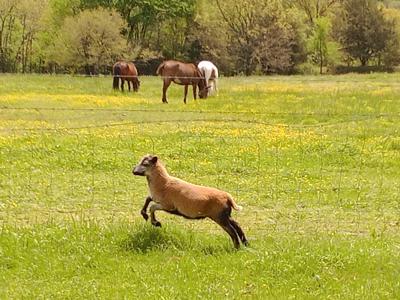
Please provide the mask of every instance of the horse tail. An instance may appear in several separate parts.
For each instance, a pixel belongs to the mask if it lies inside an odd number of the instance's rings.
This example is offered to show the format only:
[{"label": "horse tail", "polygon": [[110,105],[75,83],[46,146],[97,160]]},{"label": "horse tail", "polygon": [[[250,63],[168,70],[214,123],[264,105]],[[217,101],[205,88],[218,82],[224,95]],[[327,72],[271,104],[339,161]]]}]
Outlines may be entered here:
[{"label": "horse tail", "polygon": [[156,71],[157,76],[158,75],[163,75],[161,74],[164,68],[165,64],[164,62],[160,64]]},{"label": "horse tail", "polygon": [[118,89],[119,87],[119,81],[121,74],[121,68],[119,64],[116,64],[113,69],[113,76],[114,74],[113,81],[113,87],[114,89]]}]

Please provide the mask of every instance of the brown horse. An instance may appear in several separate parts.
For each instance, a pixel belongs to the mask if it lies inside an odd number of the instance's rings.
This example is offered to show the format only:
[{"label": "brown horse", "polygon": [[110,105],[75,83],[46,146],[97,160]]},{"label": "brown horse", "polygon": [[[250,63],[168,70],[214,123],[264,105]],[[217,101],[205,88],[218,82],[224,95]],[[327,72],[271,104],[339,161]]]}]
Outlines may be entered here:
[{"label": "brown horse", "polygon": [[184,63],[177,61],[172,60],[168,60],[161,63],[156,72],[157,75],[161,75],[163,78],[163,90],[162,103],[168,103],[166,95],[166,92],[172,81],[173,82],[180,85],[184,85],[184,102],[186,105],[186,100],[188,88],[188,85],[192,85],[193,89],[193,96],[196,100],[196,90],[199,86],[199,98],[206,98],[208,93],[208,88],[204,76],[200,71],[194,64],[188,63]]},{"label": "brown horse", "polygon": [[131,88],[130,83],[132,83],[132,87],[135,92],[137,92],[138,91],[140,86],[140,82],[138,78],[138,73],[136,68],[134,64],[131,62],[118,61],[118,62],[114,64],[113,69],[113,88],[115,89],[119,89],[119,80],[121,80],[121,90],[124,91],[124,85],[125,79],[127,82],[129,91],[131,91]]}]

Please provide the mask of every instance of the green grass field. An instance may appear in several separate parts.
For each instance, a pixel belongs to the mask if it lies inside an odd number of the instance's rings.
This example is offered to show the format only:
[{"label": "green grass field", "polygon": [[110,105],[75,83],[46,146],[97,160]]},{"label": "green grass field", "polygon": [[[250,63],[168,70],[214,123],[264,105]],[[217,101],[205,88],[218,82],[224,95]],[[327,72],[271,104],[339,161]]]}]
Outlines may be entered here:
[{"label": "green grass field", "polygon": [[[91,78],[64,76],[0,75],[0,298],[105,299],[134,298],[145,299],[277,299],[302,298],[310,299],[399,299],[400,293],[400,74],[311,77],[240,77],[219,79],[219,94],[208,99],[193,101],[190,89],[188,104],[183,104],[183,87],[172,85],[169,90],[169,104],[161,104],[161,78],[141,77],[141,90],[135,94],[112,92],[110,77]],[[158,212],[163,228],[153,228],[142,219],[139,212],[147,195],[145,178],[132,176],[132,167],[146,153],[157,154],[172,174],[194,183],[218,187],[231,193],[244,210],[233,215],[242,226],[250,241],[250,247],[235,251],[228,236],[215,224],[209,221],[192,221]]]}]

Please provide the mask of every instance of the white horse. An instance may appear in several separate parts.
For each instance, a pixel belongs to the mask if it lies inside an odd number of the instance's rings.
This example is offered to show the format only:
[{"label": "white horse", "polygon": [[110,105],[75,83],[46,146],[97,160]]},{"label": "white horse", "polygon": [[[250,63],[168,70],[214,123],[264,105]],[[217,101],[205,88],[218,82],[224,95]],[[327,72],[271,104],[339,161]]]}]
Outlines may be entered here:
[{"label": "white horse", "polygon": [[[208,91],[208,95],[211,95],[212,91],[217,91],[218,68],[211,62],[209,61],[201,61],[198,65],[198,67],[201,72],[205,77],[206,81],[206,86],[211,86],[211,87]],[[212,87],[211,85],[212,82]]]}]

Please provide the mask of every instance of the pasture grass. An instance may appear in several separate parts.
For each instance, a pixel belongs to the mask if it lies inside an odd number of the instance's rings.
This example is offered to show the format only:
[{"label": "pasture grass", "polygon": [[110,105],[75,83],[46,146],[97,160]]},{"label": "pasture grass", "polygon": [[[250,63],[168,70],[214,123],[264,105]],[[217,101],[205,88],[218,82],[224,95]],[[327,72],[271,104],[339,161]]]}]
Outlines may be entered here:
[{"label": "pasture grass", "polygon": [[255,299],[321,298],[370,299],[399,297],[399,252],[394,241],[386,237],[377,237],[311,236],[292,234],[273,234],[255,239],[249,248],[238,251],[233,250],[228,240],[223,236],[184,230],[172,225],[157,229],[145,225],[118,223],[99,225],[92,221],[79,224],[44,224],[26,228],[3,228],[0,237],[2,247],[0,297],[5,298],[48,298],[57,299],[96,298],[119,299],[124,298],[199,299],[244,298]]},{"label": "pasture grass", "polygon": [[[119,93],[111,90],[111,77],[87,78],[67,76],[21,75],[1,75],[0,81],[0,298],[143,298],[182,299],[205,298],[263,299],[314,298],[376,299],[399,298],[400,156],[400,86],[398,73],[312,77],[247,77],[221,78],[219,94],[204,100],[193,101],[190,91],[187,105],[183,105],[183,87],[171,85],[168,93],[169,105],[161,105],[161,79],[143,76],[139,94]],[[157,153],[166,164],[171,174],[195,183],[214,186],[229,191],[245,211],[233,214],[249,237],[251,247],[234,251],[227,235],[210,221],[191,221],[159,213],[163,228],[158,230],[145,223],[138,213],[147,194],[145,179],[131,176],[132,167],[145,153]]]}]

